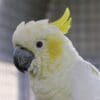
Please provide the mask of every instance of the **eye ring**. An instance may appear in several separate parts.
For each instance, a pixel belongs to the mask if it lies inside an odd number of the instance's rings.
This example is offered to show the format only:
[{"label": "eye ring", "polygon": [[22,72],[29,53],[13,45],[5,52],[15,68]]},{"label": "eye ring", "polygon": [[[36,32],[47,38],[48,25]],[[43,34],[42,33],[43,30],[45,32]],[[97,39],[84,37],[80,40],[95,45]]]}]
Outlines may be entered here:
[{"label": "eye ring", "polygon": [[43,42],[41,41],[37,41],[36,43],[36,47],[39,48],[43,47]]}]

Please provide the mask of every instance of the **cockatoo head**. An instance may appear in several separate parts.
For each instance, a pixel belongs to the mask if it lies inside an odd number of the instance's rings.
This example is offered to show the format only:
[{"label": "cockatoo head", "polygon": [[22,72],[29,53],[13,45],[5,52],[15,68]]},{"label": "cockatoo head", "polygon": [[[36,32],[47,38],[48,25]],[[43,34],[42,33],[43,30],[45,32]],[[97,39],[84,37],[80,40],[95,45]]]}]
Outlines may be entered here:
[{"label": "cockatoo head", "polygon": [[19,24],[14,33],[13,38],[13,44],[15,49],[14,52],[14,62],[17,68],[22,72],[29,71],[33,76],[39,74],[39,75],[41,74],[53,72],[55,68],[58,69],[59,69],[59,61],[62,59],[64,47],[65,47],[65,43],[66,43],[64,34],[68,32],[69,28],[70,28],[71,20],[69,9],[66,9],[66,10],[63,16],[58,20],[52,23],[49,23],[48,20],[32,21],[31,21],[27,23],[23,22],[20,24]]}]

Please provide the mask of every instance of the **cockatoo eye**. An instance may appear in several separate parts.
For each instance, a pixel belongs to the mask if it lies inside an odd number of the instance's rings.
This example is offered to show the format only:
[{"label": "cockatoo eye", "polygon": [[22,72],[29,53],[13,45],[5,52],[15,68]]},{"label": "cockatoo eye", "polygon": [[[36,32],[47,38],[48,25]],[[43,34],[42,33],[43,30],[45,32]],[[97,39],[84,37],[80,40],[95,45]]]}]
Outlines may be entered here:
[{"label": "cockatoo eye", "polygon": [[36,43],[36,47],[39,48],[43,47],[43,42],[41,41],[37,41]]}]

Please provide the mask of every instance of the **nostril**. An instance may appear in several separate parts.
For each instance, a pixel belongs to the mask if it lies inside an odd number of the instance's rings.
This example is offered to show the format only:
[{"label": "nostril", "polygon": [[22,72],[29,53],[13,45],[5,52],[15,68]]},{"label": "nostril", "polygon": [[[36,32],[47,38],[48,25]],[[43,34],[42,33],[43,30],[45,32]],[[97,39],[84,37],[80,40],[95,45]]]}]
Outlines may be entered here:
[{"label": "nostril", "polygon": [[20,47],[20,49],[24,50],[25,48],[24,47]]}]

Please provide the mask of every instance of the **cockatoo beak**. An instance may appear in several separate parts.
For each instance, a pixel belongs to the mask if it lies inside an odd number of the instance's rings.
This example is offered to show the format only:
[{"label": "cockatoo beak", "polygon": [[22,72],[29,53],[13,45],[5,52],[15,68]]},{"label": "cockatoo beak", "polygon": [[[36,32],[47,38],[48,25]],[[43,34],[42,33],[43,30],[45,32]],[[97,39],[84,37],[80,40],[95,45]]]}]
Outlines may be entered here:
[{"label": "cockatoo beak", "polygon": [[13,54],[14,62],[14,63],[16,67],[19,71],[23,72],[27,71],[30,66],[31,63],[34,58],[34,54],[31,52],[25,49],[18,47],[16,48],[15,49]]}]

